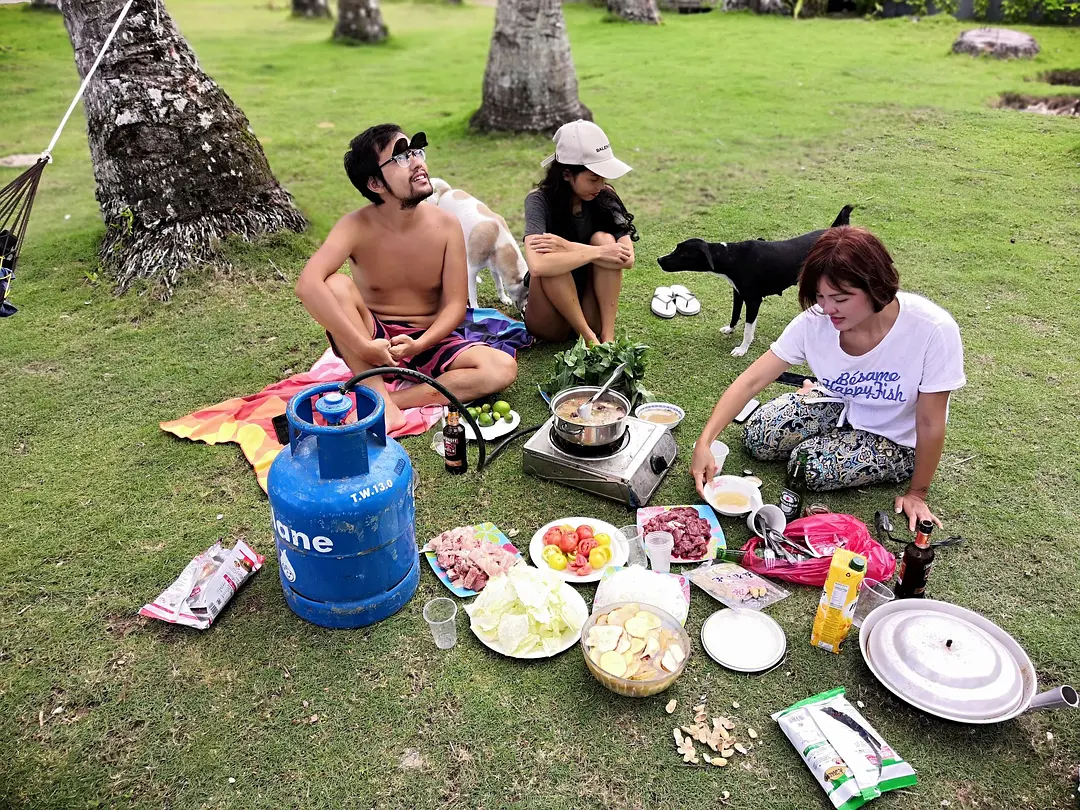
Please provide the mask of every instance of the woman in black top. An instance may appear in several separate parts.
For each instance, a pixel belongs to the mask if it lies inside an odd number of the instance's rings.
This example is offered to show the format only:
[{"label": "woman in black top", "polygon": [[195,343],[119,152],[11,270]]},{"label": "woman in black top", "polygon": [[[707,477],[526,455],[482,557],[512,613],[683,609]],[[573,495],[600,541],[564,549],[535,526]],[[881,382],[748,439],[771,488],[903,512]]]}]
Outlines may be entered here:
[{"label": "woman in black top", "polygon": [[634,265],[633,242],[639,238],[630,215],[614,190],[606,181],[626,174],[632,168],[614,157],[608,139],[596,124],[580,120],[562,126],[555,134],[556,152],[541,164],[547,167],[547,175],[525,199],[525,256],[529,269],[529,296],[524,319],[530,334],[547,341],[563,341],[576,333],[591,344],[612,341],[623,272]]}]

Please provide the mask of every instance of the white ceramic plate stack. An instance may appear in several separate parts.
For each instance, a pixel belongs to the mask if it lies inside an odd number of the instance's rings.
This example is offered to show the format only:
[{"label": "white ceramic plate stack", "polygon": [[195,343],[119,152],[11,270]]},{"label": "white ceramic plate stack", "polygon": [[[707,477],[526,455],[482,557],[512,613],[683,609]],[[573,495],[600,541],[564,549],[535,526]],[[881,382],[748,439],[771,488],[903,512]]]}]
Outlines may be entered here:
[{"label": "white ceramic plate stack", "polygon": [[1014,717],[1026,709],[1037,688],[1036,676],[1030,659],[1017,642],[994,623],[974,612],[952,604],[928,599],[896,600],[873,610],[865,620],[859,635],[860,649],[869,668],[887,689],[911,705],[938,717],[964,723],[983,724],[1000,722]]},{"label": "white ceramic plate stack", "polygon": [[756,610],[724,608],[711,615],[703,624],[701,631],[702,644],[708,655],[723,666],[734,671],[748,673],[762,672],[770,669],[782,661],[786,653],[786,635],[778,623],[770,617]]}]

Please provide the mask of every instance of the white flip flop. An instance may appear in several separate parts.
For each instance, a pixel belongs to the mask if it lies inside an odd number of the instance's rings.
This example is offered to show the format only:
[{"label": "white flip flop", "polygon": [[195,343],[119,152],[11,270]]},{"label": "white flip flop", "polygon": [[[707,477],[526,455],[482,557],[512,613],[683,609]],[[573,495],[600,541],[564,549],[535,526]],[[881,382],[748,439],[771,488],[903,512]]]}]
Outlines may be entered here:
[{"label": "white flip flop", "polygon": [[674,300],[672,289],[668,287],[659,287],[655,289],[651,305],[651,311],[658,317],[665,319],[669,319],[674,318],[677,313],[677,309]]},{"label": "white flip flop", "polygon": [[672,285],[670,289],[674,298],[674,303],[676,310],[679,315],[692,316],[699,314],[701,310],[701,304],[694,294],[685,287],[681,285]]}]

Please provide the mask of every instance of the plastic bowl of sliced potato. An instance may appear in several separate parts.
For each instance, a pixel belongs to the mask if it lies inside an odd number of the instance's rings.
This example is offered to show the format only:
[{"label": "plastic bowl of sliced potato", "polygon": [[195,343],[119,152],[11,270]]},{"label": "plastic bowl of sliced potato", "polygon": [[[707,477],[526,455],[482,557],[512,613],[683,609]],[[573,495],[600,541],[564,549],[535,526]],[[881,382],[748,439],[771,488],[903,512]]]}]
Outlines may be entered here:
[{"label": "plastic bowl of sliced potato", "polygon": [[600,683],[617,694],[629,697],[646,697],[660,693],[672,685],[684,671],[691,649],[689,636],[676,619],[666,612],[647,604],[623,602],[607,605],[587,619],[583,627],[580,642],[588,670]]}]

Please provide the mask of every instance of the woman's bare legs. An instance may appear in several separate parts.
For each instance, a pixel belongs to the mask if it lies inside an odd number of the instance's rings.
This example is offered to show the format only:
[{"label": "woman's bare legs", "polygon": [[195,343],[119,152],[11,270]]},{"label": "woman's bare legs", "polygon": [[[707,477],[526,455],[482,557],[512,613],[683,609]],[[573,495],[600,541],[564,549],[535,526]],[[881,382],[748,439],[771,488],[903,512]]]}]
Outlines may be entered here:
[{"label": "woman's bare legs", "polygon": [[[623,269],[607,269],[595,264],[592,267],[592,288],[597,302],[600,322],[600,342],[608,342],[614,340],[615,335],[614,330],[623,278]],[[602,231],[594,233],[589,244],[596,246],[615,244],[616,240],[611,234]]]}]

